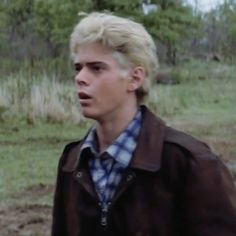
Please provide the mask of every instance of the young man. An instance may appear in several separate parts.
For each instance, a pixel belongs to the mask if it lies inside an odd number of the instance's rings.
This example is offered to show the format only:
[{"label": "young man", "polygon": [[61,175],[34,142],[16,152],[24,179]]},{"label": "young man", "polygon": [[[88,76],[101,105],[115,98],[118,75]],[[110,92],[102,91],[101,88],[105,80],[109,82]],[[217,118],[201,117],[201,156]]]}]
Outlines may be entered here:
[{"label": "young man", "polygon": [[71,50],[76,72],[75,79],[77,92],[82,112],[84,116],[95,121],[94,125],[81,141],[71,143],[66,146],[59,163],[57,182],[54,202],[52,236],[96,236],[100,235],[115,236],[236,236],[236,197],[235,188],[227,170],[205,144],[184,133],[175,130],[169,127],[144,106],[140,105],[148,90],[148,84],[155,74],[157,64],[155,44],[150,36],[141,25],[130,20],[106,14],[92,13],[81,20],[74,30],[71,37]]}]

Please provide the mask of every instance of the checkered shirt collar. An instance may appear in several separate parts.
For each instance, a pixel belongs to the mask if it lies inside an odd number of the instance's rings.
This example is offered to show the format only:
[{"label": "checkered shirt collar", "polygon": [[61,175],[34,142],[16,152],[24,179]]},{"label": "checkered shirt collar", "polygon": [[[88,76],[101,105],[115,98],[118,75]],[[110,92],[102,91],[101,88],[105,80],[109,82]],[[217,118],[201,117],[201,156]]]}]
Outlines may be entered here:
[{"label": "checkered shirt collar", "polygon": [[[142,116],[140,108],[131,122],[130,122],[128,126],[117,138],[101,155],[106,152],[107,153],[116,161],[120,164],[125,168],[129,165],[134,150],[135,150],[137,144],[137,140],[140,130],[141,126],[141,122]],[[89,148],[95,156],[99,156],[98,155],[97,149],[98,150],[96,130],[94,126],[90,131],[83,144],[81,148],[81,154],[84,149]]]}]

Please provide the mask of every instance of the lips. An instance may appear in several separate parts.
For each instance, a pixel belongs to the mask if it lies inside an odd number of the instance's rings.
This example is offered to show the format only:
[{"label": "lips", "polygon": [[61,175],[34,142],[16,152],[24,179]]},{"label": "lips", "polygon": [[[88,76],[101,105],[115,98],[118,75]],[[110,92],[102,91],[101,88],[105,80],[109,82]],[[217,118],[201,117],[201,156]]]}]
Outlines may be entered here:
[{"label": "lips", "polygon": [[78,97],[79,95],[79,98],[83,100],[90,99],[91,99],[91,96],[86,93],[82,92],[79,92]]},{"label": "lips", "polygon": [[78,95],[80,104],[82,107],[86,107],[91,105],[92,97],[88,94],[84,92],[79,92]]}]

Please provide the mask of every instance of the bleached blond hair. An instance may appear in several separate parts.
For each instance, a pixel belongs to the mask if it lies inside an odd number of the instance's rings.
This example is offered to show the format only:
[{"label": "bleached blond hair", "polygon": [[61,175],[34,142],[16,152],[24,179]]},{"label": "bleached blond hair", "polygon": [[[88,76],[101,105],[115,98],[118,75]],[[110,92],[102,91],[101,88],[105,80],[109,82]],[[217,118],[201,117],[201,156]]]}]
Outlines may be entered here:
[{"label": "bleached blond hair", "polygon": [[130,69],[139,66],[143,67],[145,70],[146,78],[143,86],[136,91],[136,94],[138,102],[142,102],[146,94],[148,94],[150,82],[156,74],[158,63],[155,43],[150,35],[142,25],[129,19],[116,16],[111,14],[94,12],[87,15],[76,25],[72,34],[70,44],[72,59],[78,53],[78,49],[85,44],[99,42],[104,46],[110,48],[114,53],[116,60],[123,69]]}]

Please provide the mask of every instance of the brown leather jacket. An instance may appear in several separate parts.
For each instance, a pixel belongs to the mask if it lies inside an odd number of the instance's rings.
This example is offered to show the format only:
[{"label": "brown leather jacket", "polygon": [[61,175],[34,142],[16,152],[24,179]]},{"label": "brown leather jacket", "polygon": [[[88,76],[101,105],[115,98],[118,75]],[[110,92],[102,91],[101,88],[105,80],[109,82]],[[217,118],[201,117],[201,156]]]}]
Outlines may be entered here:
[{"label": "brown leather jacket", "polygon": [[[57,182],[54,201],[52,236],[96,236],[100,235],[115,236],[236,236],[236,192],[231,178],[225,167],[209,149],[206,145],[190,136],[166,126],[163,122],[143,106],[143,119],[141,131],[136,149],[131,163],[124,176],[117,193],[107,209],[101,209],[87,166],[87,156],[79,157],[79,152],[82,141],[69,144],[65,149],[59,163]],[[104,215],[107,220],[107,224],[104,223]]]}]

